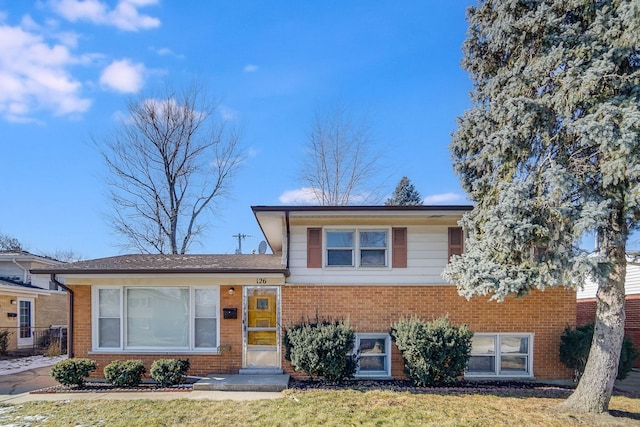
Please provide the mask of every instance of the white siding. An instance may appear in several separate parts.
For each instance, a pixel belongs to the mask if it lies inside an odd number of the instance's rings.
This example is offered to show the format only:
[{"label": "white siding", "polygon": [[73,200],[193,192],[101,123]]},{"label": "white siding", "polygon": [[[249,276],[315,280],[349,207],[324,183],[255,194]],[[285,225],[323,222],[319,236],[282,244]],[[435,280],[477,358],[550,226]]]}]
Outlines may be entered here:
[{"label": "white siding", "polygon": [[[20,281],[24,280],[24,270],[20,268],[16,265],[9,261],[0,261],[0,277],[11,278],[15,278]],[[27,267],[29,266],[24,266]]]},{"label": "white siding", "polygon": [[[307,268],[306,232],[307,226],[291,226],[291,245],[289,264],[291,275],[286,281],[293,284],[366,285],[401,284],[408,285],[441,285],[446,284],[441,274],[448,260],[448,225],[408,225],[407,230],[407,268],[354,268],[350,267],[340,268],[335,267],[327,268]],[[391,264],[391,249],[389,249],[388,258]],[[371,229],[372,225],[366,225],[365,229]]]},{"label": "white siding", "polygon": [[[625,280],[625,295],[633,295],[640,294],[640,266],[631,264],[627,264],[627,272]],[[585,282],[584,290],[577,290],[577,299],[591,299],[596,297],[597,287],[597,283],[589,279]]]}]

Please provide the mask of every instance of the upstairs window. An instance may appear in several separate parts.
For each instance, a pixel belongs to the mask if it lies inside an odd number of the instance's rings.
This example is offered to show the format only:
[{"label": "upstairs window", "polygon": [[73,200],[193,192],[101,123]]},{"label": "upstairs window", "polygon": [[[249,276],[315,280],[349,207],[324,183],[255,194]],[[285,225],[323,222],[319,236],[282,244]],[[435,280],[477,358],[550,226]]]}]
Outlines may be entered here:
[{"label": "upstairs window", "polygon": [[386,266],[387,238],[387,231],[362,231],[359,233],[360,239],[360,266]]},{"label": "upstairs window", "polygon": [[388,240],[388,230],[330,230],[326,231],[326,266],[331,267],[383,267],[387,266]]},{"label": "upstairs window", "polygon": [[327,260],[327,266],[354,266],[354,260],[353,256],[354,248],[354,237],[355,231],[327,231],[326,236]]}]

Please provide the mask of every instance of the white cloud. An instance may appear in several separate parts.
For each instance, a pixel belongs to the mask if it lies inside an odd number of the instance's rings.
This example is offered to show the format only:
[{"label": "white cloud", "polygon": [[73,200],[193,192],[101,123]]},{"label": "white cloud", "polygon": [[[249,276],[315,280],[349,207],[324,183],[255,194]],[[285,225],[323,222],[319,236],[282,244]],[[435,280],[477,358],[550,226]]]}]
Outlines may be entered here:
[{"label": "white cloud", "polygon": [[284,193],[279,196],[279,201],[284,204],[315,204],[319,203],[319,202],[312,188],[304,187],[303,188],[285,191]]},{"label": "white cloud", "polygon": [[120,0],[114,8],[110,10],[106,3],[98,0],[52,0],[51,5],[54,11],[64,18],[72,22],[81,21],[88,21],[96,24],[112,26],[125,31],[137,31],[141,29],[145,29],[156,28],[160,26],[160,19],[139,13],[138,8],[157,4],[159,0]]},{"label": "white cloud", "polygon": [[219,106],[218,110],[221,117],[224,121],[233,121],[237,119],[239,115],[238,111],[235,110],[228,107],[223,106]]},{"label": "white cloud", "polygon": [[178,54],[172,51],[171,49],[167,48],[159,48],[153,46],[149,48],[158,55],[161,56],[172,56],[176,58],[184,58],[184,55]]},{"label": "white cloud", "polygon": [[0,25],[0,115],[8,120],[18,122],[32,122],[36,120],[29,116],[36,110],[41,109],[49,110],[55,115],[72,115],[88,111],[92,101],[80,95],[82,84],[69,73],[68,68],[72,65],[82,62],[82,58],[72,55],[73,43],[65,44],[64,40],[52,43],[36,32],[38,26],[29,18],[22,20],[29,30],[18,26]]},{"label": "white cloud", "polygon": [[257,65],[251,64],[247,64],[243,69],[244,72],[248,72],[249,73],[258,71],[259,67]]},{"label": "white cloud", "polygon": [[100,77],[101,84],[119,92],[126,93],[134,93],[140,90],[143,84],[143,75],[145,71],[144,65],[140,63],[134,63],[126,59],[114,61],[104,69]]},{"label": "white cloud", "polygon": [[464,199],[464,196],[457,193],[449,192],[447,193],[437,194],[428,196],[424,198],[423,202],[425,205],[436,204],[440,204],[452,202],[457,201]]}]

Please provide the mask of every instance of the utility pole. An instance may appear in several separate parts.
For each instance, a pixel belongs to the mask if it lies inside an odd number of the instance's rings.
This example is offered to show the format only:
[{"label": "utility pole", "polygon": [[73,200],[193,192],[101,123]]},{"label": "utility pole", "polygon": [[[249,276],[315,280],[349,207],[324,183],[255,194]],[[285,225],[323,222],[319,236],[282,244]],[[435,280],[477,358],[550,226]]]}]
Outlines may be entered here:
[{"label": "utility pole", "polygon": [[238,233],[237,235],[233,235],[232,237],[234,237],[238,239],[238,246],[235,252],[237,254],[242,254],[242,240],[243,240],[247,237],[253,237],[245,234]]}]

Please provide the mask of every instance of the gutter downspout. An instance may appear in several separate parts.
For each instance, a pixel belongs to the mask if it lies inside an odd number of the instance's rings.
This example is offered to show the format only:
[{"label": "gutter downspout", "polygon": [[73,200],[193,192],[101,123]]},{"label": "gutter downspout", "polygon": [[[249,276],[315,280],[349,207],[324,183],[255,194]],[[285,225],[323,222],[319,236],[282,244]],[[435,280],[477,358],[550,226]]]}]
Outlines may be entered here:
[{"label": "gutter downspout", "polygon": [[286,242],[287,248],[286,261],[286,265],[287,275],[288,277],[289,273],[290,252],[290,227],[289,214],[290,214],[289,210],[285,211],[286,233]]},{"label": "gutter downspout", "polygon": [[22,282],[30,284],[30,280],[28,283],[27,281],[28,273],[28,269],[22,266],[17,262],[16,258],[12,258],[12,260],[13,264],[14,264],[24,272],[23,274],[23,278]]},{"label": "gutter downspout", "polygon": [[57,279],[55,274],[51,274],[51,281],[61,288],[65,290],[68,294],[69,298],[69,314],[68,318],[69,320],[67,338],[67,358],[74,358],[73,347],[73,338],[74,304],[74,294],[72,290],[68,287],[59,281]]}]

